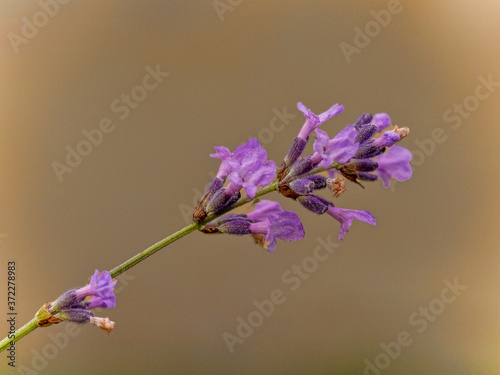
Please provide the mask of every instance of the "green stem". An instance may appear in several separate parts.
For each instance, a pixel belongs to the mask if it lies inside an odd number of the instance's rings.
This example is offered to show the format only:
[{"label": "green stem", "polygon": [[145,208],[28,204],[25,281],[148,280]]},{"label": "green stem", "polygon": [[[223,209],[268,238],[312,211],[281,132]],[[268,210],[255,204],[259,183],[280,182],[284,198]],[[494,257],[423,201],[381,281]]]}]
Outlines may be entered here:
[{"label": "green stem", "polygon": [[5,337],[1,342],[0,340],[0,352],[1,352],[9,347],[12,343],[17,341],[39,327],[37,320],[34,318],[27,323],[16,331],[14,337],[12,338]]},{"label": "green stem", "polygon": [[[194,231],[201,228],[206,223],[230,211],[254,200],[262,196],[278,189],[278,183],[276,180],[267,186],[259,190],[254,198],[250,198],[248,197],[242,198],[228,209],[222,212],[208,216],[207,218],[200,223],[192,223],[151,246],[116,267],[109,271],[112,277],[115,278],[122,273],[138,264],[158,251],[181,238]],[[35,317],[15,332],[14,338],[10,339],[7,337],[0,341],[0,353],[8,347],[9,347],[11,342],[16,342],[34,330],[39,327],[38,321]]]},{"label": "green stem", "polygon": [[173,242],[194,231],[199,228],[199,224],[195,223],[192,223],[187,226],[158,242],[139,253],[125,262],[109,271],[112,277],[115,278],[127,270],[131,268],[155,253]]}]

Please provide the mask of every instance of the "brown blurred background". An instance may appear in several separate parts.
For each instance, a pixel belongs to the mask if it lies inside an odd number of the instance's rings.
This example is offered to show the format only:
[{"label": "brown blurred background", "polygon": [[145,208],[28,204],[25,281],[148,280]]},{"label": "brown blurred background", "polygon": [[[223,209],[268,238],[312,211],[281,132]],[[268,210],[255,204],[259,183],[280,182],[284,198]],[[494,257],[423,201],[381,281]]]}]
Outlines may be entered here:
[{"label": "brown blurred background", "polygon": [[[0,359],[1,373],[80,374],[378,374],[500,374],[499,230],[498,159],[500,85],[498,1],[347,1],[73,1],[63,4],[44,1],[1,1],[0,254],[0,329],[2,337],[7,333],[6,263],[9,258],[17,261],[17,292],[18,326],[30,319],[39,307],[71,287],[82,286],[95,269],[111,268],[186,224],[185,215],[220,164],[208,156],[218,144],[232,149],[253,136],[259,137],[273,160],[281,159],[304,121],[295,104],[300,100],[318,114],[336,102],[346,105],[345,112],[321,127],[332,135],[364,112],[388,112],[395,124],[411,127],[411,135],[401,143],[415,153],[414,178],[385,191],[377,181],[363,190],[353,185],[335,202],[341,207],[371,211],[377,218],[376,228],[356,221],[339,248],[293,291],[282,279],[286,271],[313,255],[319,238],[337,240],[339,224],[329,217],[318,217],[275,195],[284,207],[300,213],[307,237],[300,242],[280,243],[272,255],[253,244],[251,238],[191,234],[126,273],[115,309],[101,312],[118,323],[110,336],[94,327],[85,325],[77,336],[67,339],[65,324],[38,330],[17,343],[16,371],[10,371],[3,352]],[[253,302],[268,299],[276,288],[287,298],[231,353],[222,334],[237,335],[238,318],[246,319],[256,308]],[[52,163],[65,163],[68,146],[74,149],[105,118],[112,120],[112,131],[59,181]],[[148,67],[170,73],[151,91],[140,89]],[[452,303],[439,302],[447,280],[467,286]],[[406,331],[411,342],[392,358],[380,353]],[[123,110],[120,96],[132,93],[144,100]],[[285,109],[291,118],[271,128],[272,118]],[[494,83],[487,87],[480,81],[489,77]],[[373,35],[363,39],[356,28]],[[430,309],[425,319],[421,308]]]}]

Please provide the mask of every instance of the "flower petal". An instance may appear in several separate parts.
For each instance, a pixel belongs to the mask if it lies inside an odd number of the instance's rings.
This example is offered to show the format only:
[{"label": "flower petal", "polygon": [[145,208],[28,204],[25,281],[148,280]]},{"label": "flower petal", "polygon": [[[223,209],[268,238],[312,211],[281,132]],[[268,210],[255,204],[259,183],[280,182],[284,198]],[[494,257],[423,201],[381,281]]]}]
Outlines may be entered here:
[{"label": "flower petal", "polygon": [[254,222],[263,221],[267,219],[270,213],[278,213],[283,211],[279,203],[275,201],[263,200],[256,205],[254,209],[251,213],[247,214],[247,217]]},{"label": "flower petal", "polygon": [[355,141],[358,133],[352,125],[349,125],[341,131],[332,139],[330,147],[331,153],[331,157],[333,160],[343,164],[350,160],[356,153],[359,148],[359,143]]},{"label": "flower petal", "polygon": [[408,180],[412,175],[412,169],[410,163],[412,156],[411,151],[399,146],[392,146],[387,153],[382,154],[377,157],[378,167],[376,173],[380,178],[383,184],[384,188],[389,188],[392,177],[401,182]]},{"label": "flower petal", "polygon": [[339,241],[342,241],[345,235],[352,224],[353,218],[376,226],[376,219],[370,212],[366,211],[362,211],[346,209],[341,208],[331,205],[327,212],[334,218],[340,222],[341,226],[339,234]]},{"label": "flower petal", "polygon": [[391,120],[388,114],[386,113],[378,113],[374,115],[372,122],[372,124],[377,126],[377,132],[380,132],[391,125]]}]

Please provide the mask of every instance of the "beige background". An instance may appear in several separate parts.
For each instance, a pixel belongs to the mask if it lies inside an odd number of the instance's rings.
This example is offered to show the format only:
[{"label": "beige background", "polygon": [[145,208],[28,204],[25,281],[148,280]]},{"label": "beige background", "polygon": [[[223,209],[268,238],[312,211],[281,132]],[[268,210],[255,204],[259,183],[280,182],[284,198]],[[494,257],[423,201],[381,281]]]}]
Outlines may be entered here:
[{"label": "beige background", "polygon": [[[283,273],[313,254],[318,238],[337,238],[338,224],[332,218],[316,216],[277,196],[285,207],[299,211],[307,234],[301,242],[281,243],[272,255],[254,245],[250,238],[207,236],[195,232],[127,272],[127,286],[121,285],[116,310],[102,311],[118,324],[109,337],[93,326],[83,326],[79,335],[53,354],[49,335],[64,334],[66,324],[38,330],[18,343],[16,364],[43,374],[363,374],[366,359],[373,362],[382,350],[379,344],[394,341],[402,331],[410,334],[412,341],[382,374],[500,374],[500,353],[498,149],[500,91],[498,87],[454,129],[443,117],[447,110],[474,94],[481,75],[500,83],[498,1],[401,1],[401,9],[348,64],[339,44],[354,44],[355,29],[374,19],[370,12],[387,9],[388,1],[243,1],[219,18],[212,1],[72,1],[62,6],[32,38],[14,50],[7,33],[21,34],[23,16],[30,20],[42,8],[33,1],[1,1],[0,164],[0,278],[0,331],[6,333],[6,261],[16,258],[18,326],[28,320],[40,306],[71,287],[82,286],[95,269],[109,269],[186,224],[181,210],[187,208],[218,167],[218,161],[208,157],[216,144],[233,148],[253,135],[261,137],[271,159],[280,160],[304,121],[295,104],[299,100],[319,113],[338,101],[347,107],[344,113],[322,127],[332,134],[365,112],[388,112],[396,124],[411,127],[411,135],[401,144],[414,151],[439,128],[447,139],[418,162],[412,180],[385,191],[379,183],[367,184],[365,191],[353,185],[337,202],[340,207],[369,210],[377,217],[377,227],[356,222],[337,251],[293,291],[282,280]],[[246,319],[255,308],[252,301],[268,299],[273,289],[281,289],[287,299],[231,355],[222,337],[224,332],[236,334],[238,316]],[[51,165],[66,158],[65,146],[75,147],[83,138],[82,131],[96,128],[102,118],[111,118],[116,128],[60,183]],[[147,68],[157,66],[171,74],[121,121],[111,108],[112,103],[141,83]],[[421,333],[408,321],[411,315],[440,296],[448,278],[468,287]],[[282,130],[269,134],[270,121],[283,108],[296,116]],[[36,353],[49,353],[47,363],[37,362]],[[3,352],[0,372],[9,373]]]}]

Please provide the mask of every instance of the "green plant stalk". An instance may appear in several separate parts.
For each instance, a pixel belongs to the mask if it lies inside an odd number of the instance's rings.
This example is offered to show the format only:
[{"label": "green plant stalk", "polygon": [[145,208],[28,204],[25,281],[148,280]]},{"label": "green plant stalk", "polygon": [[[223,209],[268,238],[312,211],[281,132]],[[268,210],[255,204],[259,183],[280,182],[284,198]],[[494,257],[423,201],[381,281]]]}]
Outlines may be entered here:
[{"label": "green plant stalk", "polygon": [[112,277],[115,278],[127,270],[133,267],[158,251],[179,239],[196,230],[199,228],[199,224],[194,222],[149,247],[123,263],[109,271]]},{"label": "green plant stalk", "polygon": [[1,352],[6,349],[13,343],[19,340],[23,337],[25,336],[39,327],[38,322],[36,318],[33,318],[27,323],[16,331],[14,337],[11,338],[7,337],[0,341],[0,352]]},{"label": "green plant stalk", "polygon": [[[214,219],[234,209],[242,206],[262,196],[278,189],[278,182],[275,180],[257,192],[255,198],[243,197],[235,204],[228,209],[219,213],[210,215],[200,223],[192,223],[165,238],[151,246],[109,271],[112,277],[115,278],[127,270],[133,267],[160,250],[190,233],[200,228],[205,224]],[[9,338],[7,337],[0,341],[0,352],[4,351],[7,348],[13,343],[16,342],[40,326],[36,318],[35,317],[16,331],[13,338]]]}]

